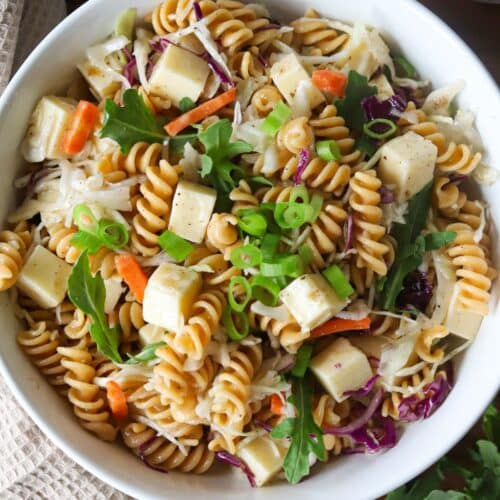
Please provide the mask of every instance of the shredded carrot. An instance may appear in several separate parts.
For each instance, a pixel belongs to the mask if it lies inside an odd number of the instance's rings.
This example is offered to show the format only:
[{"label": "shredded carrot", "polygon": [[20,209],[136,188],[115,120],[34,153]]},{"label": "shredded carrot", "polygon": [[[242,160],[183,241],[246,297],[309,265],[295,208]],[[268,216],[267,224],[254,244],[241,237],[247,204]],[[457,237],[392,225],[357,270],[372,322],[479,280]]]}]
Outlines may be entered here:
[{"label": "shredded carrot", "polygon": [[344,96],[345,87],[347,82],[347,77],[342,73],[329,70],[315,70],[312,75],[312,80],[315,86],[321,90],[329,93],[335,96],[340,97]]},{"label": "shredded carrot", "polygon": [[112,413],[115,418],[119,420],[126,418],[128,414],[128,407],[126,397],[123,391],[117,382],[111,380],[107,382],[106,386],[108,403]]},{"label": "shredded carrot", "polygon": [[170,136],[174,136],[189,126],[202,120],[218,111],[225,106],[235,101],[237,92],[235,86],[229,90],[221,94],[210,100],[203,103],[197,107],[183,114],[166,125],[165,130]]},{"label": "shredded carrot", "polygon": [[271,399],[271,403],[270,407],[271,411],[274,415],[278,415],[278,416],[283,414],[284,404],[282,400],[278,394],[272,394]]},{"label": "shredded carrot", "polygon": [[359,320],[353,320],[337,318],[334,318],[314,329],[311,332],[310,338],[315,338],[337,333],[348,331],[359,330],[368,330],[370,327],[370,320],[367,316],[366,318]]},{"label": "shredded carrot", "polygon": [[115,256],[115,263],[119,274],[127,284],[139,303],[143,303],[145,289],[148,281],[148,278],[140,266],[135,257],[129,254]]},{"label": "shredded carrot", "polygon": [[99,109],[93,104],[87,101],[81,100],[78,105],[72,118],[68,128],[63,138],[62,148],[64,152],[69,155],[76,154],[82,150],[98,120],[99,116]]}]

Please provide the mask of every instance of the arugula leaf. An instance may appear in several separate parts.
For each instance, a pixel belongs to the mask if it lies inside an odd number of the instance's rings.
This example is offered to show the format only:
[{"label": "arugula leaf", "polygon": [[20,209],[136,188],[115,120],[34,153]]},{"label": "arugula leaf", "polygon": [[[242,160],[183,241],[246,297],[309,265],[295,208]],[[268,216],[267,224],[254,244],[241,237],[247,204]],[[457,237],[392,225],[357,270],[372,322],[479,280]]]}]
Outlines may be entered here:
[{"label": "arugula leaf", "polygon": [[359,150],[365,153],[370,157],[374,155],[377,150],[377,146],[376,143],[364,134],[356,140],[355,145],[355,149]]},{"label": "arugula leaf", "polygon": [[182,113],[185,113],[195,107],[195,103],[191,98],[187,97],[183,97],[180,101],[179,104],[179,108]]},{"label": "arugula leaf", "polygon": [[437,470],[433,470],[414,480],[409,483],[398,488],[387,495],[386,500],[413,500],[426,498],[429,494],[440,486],[440,478]]},{"label": "arugula leaf", "polygon": [[348,80],[345,91],[345,97],[336,101],[335,104],[339,113],[344,119],[346,123],[350,128],[359,132],[363,132],[363,126],[365,118],[361,103],[364,98],[377,94],[377,87],[368,85],[368,79],[354,70],[351,70],[348,75]]},{"label": "arugula leaf", "polygon": [[126,364],[137,364],[147,362],[152,360],[157,357],[155,353],[156,349],[166,344],[165,342],[162,341],[146,345],[138,354],[133,356],[128,353],[129,358],[126,362]]},{"label": "arugula leaf", "polygon": [[430,251],[439,249],[452,243],[455,239],[457,234],[453,231],[443,231],[441,232],[437,232],[431,233],[425,236],[425,251]]},{"label": "arugula leaf", "polygon": [[226,210],[232,206],[228,195],[241,179],[245,177],[245,171],[240,167],[232,162],[232,158],[240,154],[247,153],[252,151],[252,145],[242,141],[231,142],[232,128],[231,122],[226,119],[216,121],[204,131],[198,134],[198,138],[205,148],[205,153],[201,159],[201,167],[200,174],[202,178],[207,179],[212,186],[217,190],[218,196],[216,210]]},{"label": "arugula leaf", "polygon": [[93,234],[89,232],[80,230],[72,237],[70,241],[71,245],[72,245],[80,250],[87,250],[89,254],[95,254],[102,246],[102,240]]},{"label": "arugula leaf", "polygon": [[73,304],[92,319],[89,331],[100,352],[116,363],[122,363],[123,360],[118,350],[120,333],[117,327],[109,328],[104,310],[105,294],[105,288],[103,278],[98,274],[94,277],[90,271],[89,261],[87,252],[83,251],[73,268],[68,279],[68,296]]},{"label": "arugula leaf", "polygon": [[198,133],[193,132],[193,133],[180,134],[174,137],[169,137],[168,142],[169,152],[174,153],[183,153],[185,144],[189,142],[192,145],[197,141],[198,137]]},{"label": "arugula leaf", "polygon": [[123,96],[123,101],[124,105],[120,107],[112,100],[108,98],[105,103],[104,112],[105,110],[104,123],[100,133],[100,137],[108,137],[116,141],[120,145],[122,153],[127,154],[132,146],[138,142],[142,141],[150,144],[155,143],[163,143],[166,137],[164,130],[153,114],[145,104],[142,98],[135,89],[127,89]]},{"label": "arugula leaf", "polygon": [[309,365],[312,353],[312,345],[308,343],[304,343],[299,349],[296,356],[296,361],[294,366],[291,372],[292,375],[299,378],[303,378]]},{"label": "arugula leaf", "polygon": [[492,403],[487,409],[483,416],[483,420],[482,424],[484,433],[489,440],[500,444],[500,412]]},{"label": "arugula leaf", "polygon": [[426,496],[424,500],[468,500],[468,496],[462,492],[457,491],[453,490],[444,491],[440,490],[434,490],[427,496]]},{"label": "arugula leaf", "polygon": [[270,437],[279,439],[286,437],[291,437],[291,443],[284,460],[283,466],[286,478],[291,484],[296,484],[305,476],[309,474],[310,468],[309,457],[310,453],[314,454],[319,460],[326,461],[326,453],[323,440],[323,431],[316,424],[313,417],[312,406],[312,392],[310,380],[293,377],[293,395],[290,399],[297,409],[297,417],[286,419],[273,429]]}]

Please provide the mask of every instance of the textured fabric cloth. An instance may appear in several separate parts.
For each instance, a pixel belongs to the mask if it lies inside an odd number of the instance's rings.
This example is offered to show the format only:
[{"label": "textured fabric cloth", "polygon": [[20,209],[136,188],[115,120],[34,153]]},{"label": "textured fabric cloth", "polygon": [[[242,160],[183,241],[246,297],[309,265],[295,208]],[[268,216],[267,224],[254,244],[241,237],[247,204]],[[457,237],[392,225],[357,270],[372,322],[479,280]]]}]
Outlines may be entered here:
[{"label": "textured fabric cloth", "polygon": [[[32,500],[36,499],[59,500],[124,500],[128,497],[91,475],[70,459],[45,437],[15,400],[5,383],[0,376],[0,500]],[[0,93],[4,89],[13,71],[24,61],[34,47],[52,27],[56,25],[65,15],[65,0],[0,0]],[[68,418],[72,417],[68,406]]]}]

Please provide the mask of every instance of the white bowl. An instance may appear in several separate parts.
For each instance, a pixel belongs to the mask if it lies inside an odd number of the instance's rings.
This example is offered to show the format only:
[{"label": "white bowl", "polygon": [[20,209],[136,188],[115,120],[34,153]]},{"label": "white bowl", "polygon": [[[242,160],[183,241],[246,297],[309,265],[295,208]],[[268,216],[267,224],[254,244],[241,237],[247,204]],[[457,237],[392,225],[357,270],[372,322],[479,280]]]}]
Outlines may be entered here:
[{"label": "white bowl", "polygon": [[[173,473],[164,476],[145,467],[123,447],[102,442],[80,428],[67,404],[61,400],[26,359],[16,344],[15,335],[18,326],[5,293],[0,298],[0,315],[3,326],[2,333],[0,371],[21,404],[48,437],[78,463],[103,480],[137,498],[191,498],[197,495],[214,498],[256,498],[267,500],[282,495],[291,500],[310,495],[316,498],[371,499],[380,496],[417,475],[447,452],[470,428],[496,393],[500,384],[500,336],[498,330],[500,315],[497,306],[499,286],[498,280],[494,285],[492,312],[485,320],[478,338],[461,361],[455,387],[441,408],[428,420],[410,425],[395,448],[381,455],[344,457],[317,468],[309,479],[293,487],[283,483],[259,490],[251,490],[241,476],[216,470],[203,477]],[[312,0],[305,2],[298,0],[266,0],[277,19],[301,15],[306,7],[314,7],[324,14],[350,21],[358,19],[369,23],[380,29],[388,41],[399,47],[422,73],[439,86],[459,78],[467,79],[467,87],[458,100],[460,105],[477,112],[477,125],[486,146],[488,163],[498,165],[500,146],[498,139],[498,122],[500,118],[500,104],[497,86],[476,57],[450,29],[417,2],[409,0]],[[60,90],[68,83],[86,47],[103,38],[111,31],[117,16],[126,7],[139,5],[140,15],[151,9],[160,0],[90,0],[55,29],[30,56],[18,72],[0,100],[0,147],[5,177],[0,190],[0,221],[14,202],[13,181],[22,162],[18,150],[33,106],[42,95]],[[483,190],[484,197],[491,205],[493,220],[500,220],[500,185]],[[500,247],[494,250],[497,258]]]}]

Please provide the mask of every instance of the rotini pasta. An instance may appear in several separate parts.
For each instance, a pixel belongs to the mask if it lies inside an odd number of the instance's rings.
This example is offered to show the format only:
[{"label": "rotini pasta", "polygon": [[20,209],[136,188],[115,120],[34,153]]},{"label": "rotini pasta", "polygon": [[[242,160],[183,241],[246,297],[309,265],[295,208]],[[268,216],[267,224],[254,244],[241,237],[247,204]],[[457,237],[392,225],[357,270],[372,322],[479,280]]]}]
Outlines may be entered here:
[{"label": "rotini pasta", "polygon": [[24,261],[25,255],[31,243],[31,236],[25,225],[21,224],[12,230],[5,230],[0,233],[0,290],[4,291],[12,287],[15,283]]}]

